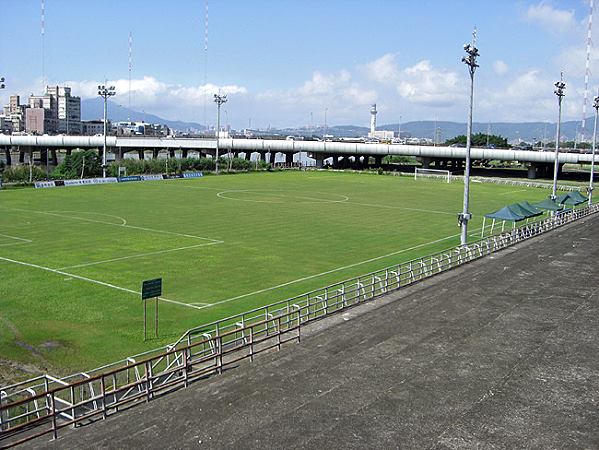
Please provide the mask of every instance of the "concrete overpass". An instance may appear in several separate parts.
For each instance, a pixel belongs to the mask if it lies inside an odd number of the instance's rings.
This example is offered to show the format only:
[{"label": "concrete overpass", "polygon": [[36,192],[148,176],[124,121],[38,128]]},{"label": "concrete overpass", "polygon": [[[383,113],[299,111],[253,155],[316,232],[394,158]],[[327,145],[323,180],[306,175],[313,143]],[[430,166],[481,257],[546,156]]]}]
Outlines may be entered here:
[{"label": "concrete overpass", "polygon": [[[460,169],[464,165],[466,149],[458,147],[352,143],[347,142],[249,139],[236,139],[228,138],[219,140],[219,147],[222,154],[231,151],[236,157],[242,154],[249,160],[252,154],[258,153],[262,159],[270,158],[270,162],[274,162],[277,152],[285,155],[285,162],[292,162],[294,153],[305,152],[316,160],[317,166],[322,166],[325,159],[331,158],[334,166],[345,166],[349,164],[367,166],[373,157],[375,166],[380,166],[383,157],[388,155],[409,156],[420,158],[425,167]],[[126,153],[135,152],[143,159],[146,151],[152,151],[153,157],[157,157],[160,151],[168,151],[173,158],[178,150],[183,158],[191,152],[200,156],[215,155],[216,147],[216,139],[157,137],[125,137],[107,136],[107,147],[119,161]],[[11,152],[18,151],[21,163],[25,153],[39,152],[42,159],[49,151],[56,164],[56,150],[63,149],[69,154],[73,148],[97,148],[101,153],[104,140],[102,136],[22,136],[0,135],[0,148],[4,148],[7,163],[11,164]],[[529,177],[533,178],[538,174],[550,174],[554,161],[554,152],[476,148],[472,148],[470,157],[474,160],[491,160],[514,161],[529,163]],[[591,162],[591,154],[560,152],[559,159],[560,166],[566,163],[578,164]]]}]

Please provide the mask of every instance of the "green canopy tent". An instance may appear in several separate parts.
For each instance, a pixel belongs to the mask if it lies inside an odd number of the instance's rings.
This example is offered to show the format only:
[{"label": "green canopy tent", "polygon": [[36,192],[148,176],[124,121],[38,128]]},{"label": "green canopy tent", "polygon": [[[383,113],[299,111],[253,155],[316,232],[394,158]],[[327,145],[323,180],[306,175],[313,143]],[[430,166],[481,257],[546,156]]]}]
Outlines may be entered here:
[{"label": "green canopy tent", "polygon": [[588,201],[588,198],[583,195],[578,191],[573,191],[569,193],[569,197],[572,199],[576,200],[578,202],[577,205],[580,204],[584,203]]},{"label": "green canopy tent", "polygon": [[543,200],[532,205],[538,209],[550,211],[558,211],[563,209],[563,206],[558,203],[550,198],[547,198]]},{"label": "green canopy tent", "polygon": [[558,204],[573,207],[577,205],[581,204],[587,201],[581,194],[576,195],[573,191],[569,193],[562,194],[556,197],[556,201]]},{"label": "green canopy tent", "polygon": [[493,232],[494,226],[496,220],[502,220],[502,233],[504,230],[506,221],[513,223],[513,228],[515,228],[515,223],[524,220],[527,218],[526,214],[512,207],[514,205],[509,205],[511,206],[506,206],[492,213],[486,214],[483,218],[483,222],[481,238],[484,234],[486,219],[488,218],[493,220],[491,227],[491,235]]},{"label": "green canopy tent", "polygon": [[527,201],[523,201],[518,204],[532,213],[533,215],[529,217],[533,217],[538,216],[543,214],[542,210],[534,206]]},{"label": "green canopy tent", "polygon": [[508,206],[509,208],[523,216],[524,216],[527,222],[529,218],[535,217],[542,214],[542,212],[535,208],[531,205],[527,203],[522,202],[520,203],[515,203]]}]

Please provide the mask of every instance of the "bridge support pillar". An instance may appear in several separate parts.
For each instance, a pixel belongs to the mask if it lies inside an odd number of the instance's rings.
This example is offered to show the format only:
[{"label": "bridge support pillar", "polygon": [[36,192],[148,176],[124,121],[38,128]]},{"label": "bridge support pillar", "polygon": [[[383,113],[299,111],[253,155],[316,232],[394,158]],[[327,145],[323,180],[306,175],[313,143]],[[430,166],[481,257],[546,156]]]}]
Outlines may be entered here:
[{"label": "bridge support pillar", "polygon": [[55,167],[58,165],[57,154],[57,153],[56,149],[52,149],[51,152],[51,157],[53,166]]},{"label": "bridge support pillar", "polygon": [[175,155],[175,151],[174,149],[170,149],[169,152],[169,154],[170,158],[174,158],[176,157]]},{"label": "bridge support pillar", "polygon": [[291,165],[292,165],[293,161],[293,152],[286,152],[285,155],[285,160],[286,164]]},{"label": "bridge support pillar", "polygon": [[432,161],[433,160],[429,157],[421,157],[421,162],[423,170],[424,169],[429,169]]},{"label": "bridge support pillar", "polygon": [[159,151],[158,149],[153,149],[152,151],[152,155],[153,159],[157,159]]},{"label": "bridge support pillar", "polygon": [[527,178],[530,179],[536,179],[537,177],[537,165],[533,163],[530,163],[528,166]]},{"label": "bridge support pillar", "polygon": [[269,161],[271,165],[274,165],[275,161],[276,155],[277,152],[271,151],[270,154],[270,159]]},{"label": "bridge support pillar", "polygon": [[138,156],[139,160],[144,160],[145,158],[145,153],[143,149],[139,149],[141,150],[138,150]]},{"label": "bridge support pillar", "polygon": [[18,150],[19,152],[19,163],[22,164],[24,163],[24,151],[20,146]]},{"label": "bridge support pillar", "polygon": [[319,168],[323,168],[324,162],[324,155],[320,153],[318,153],[314,155],[314,157],[316,161],[316,167]]},{"label": "bridge support pillar", "polygon": [[382,165],[382,159],[383,159],[382,155],[376,155],[375,158],[375,167],[380,168]]},{"label": "bridge support pillar", "polygon": [[337,155],[332,155],[332,164],[333,168],[338,168],[339,166],[339,156]]},{"label": "bridge support pillar", "polygon": [[6,166],[10,166],[12,165],[11,152],[11,147],[5,147],[4,151],[5,151]]},{"label": "bridge support pillar", "polygon": [[72,149],[71,148],[67,148],[66,151],[66,156],[71,156],[72,152]]},{"label": "bridge support pillar", "polygon": [[247,160],[251,160],[251,155],[253,154],[249,151],[245,151],[244,156],[246,161]]},{"label": "bridge support pillar", "polygon": [[182,158],[188,158],[188,149],[181,149],[181,152]]}]

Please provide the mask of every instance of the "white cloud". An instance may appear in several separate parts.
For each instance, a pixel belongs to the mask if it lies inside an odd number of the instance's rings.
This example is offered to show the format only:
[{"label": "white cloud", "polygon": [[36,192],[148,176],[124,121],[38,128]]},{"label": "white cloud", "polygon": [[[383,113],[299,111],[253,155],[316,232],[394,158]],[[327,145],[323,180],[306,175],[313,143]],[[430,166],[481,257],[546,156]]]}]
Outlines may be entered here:
[{"label": "white cloud", "polygon": [[556,34],[568,32],[574,30],[576,27],[576,21],[574,11],[563,10],[554,8],[546,2],[543,1],[535,5],[531,5],[525,13],[525,19],[530,22],[538,25],[550,32]]},{"label": "white cloud", "polygon": [[493,69],[496,74],[500,76],[506,75],[509,70],[509,67],[504,61],[500,60],[496,60],[493,64]]},{"label": "white cloud", "polygon": [[336,73],[323,73],[319,71],[314,72],[311,78],[303,83],[300,87],[284,91],[269,91],[261,93],[257,95],[257,100],[271,100],[275,99],[283,103],[290,105],[298,104],[320,106],[325,105],[334,106],[340,108],[349,108],[366,105],[376,101],[377,93],[373,90],[365,89],[352,79],[350,72],[346,70],[342,70]]},{"label": "white cloud", "polygon": [[397,55],[391,54],[386,54],[381,57],[365,65],[366,76],[373,80],[380,83],[396,83],[399,78],[399,71],[395,60]]},{"label": "white cloud", "polygon": [[442,107],[449,107],[464,101],[466,83],[454,72],[435,69],[428,60],[424,60],[411,67],[405,68],[401,76],[401,80],[397,86],[397,90],[402,97],[413,103],[431,106]]},{"label": "white cloud", "polygon": [[[131,80],[131,87],[132,109],[150,111],[168,118],[179,119],[197,119],[197,110],[206,102],[212,102],[212,95],[218,92],[234,96],[247,94],[247,90],[244,86],[230,85],[219,86],[211,84],[192,86],[164,83],[151,76],[145,76],[140,79]],[[116,90],[115,102],[125,105],[128,103],[129,81],[125,79],[118,80],[100,81],[65,81],[64,85],[70,86],[74,95],[84,98],[90,98],[97,97],[97,86],[101,84],[114,85]]]},{"label": "white cloud", "polygon": [[423,60],[412,66],[401,69],[396,61],[396,54],[386,54],[381,57],[369,63],[364,66],[366,76],[373,81],[388,86],[392,86],[401,97],[413,104],[436,107],[451,107],[463,101],[465,93],[463,79],[454,72],[434,68],[430,61]]}]

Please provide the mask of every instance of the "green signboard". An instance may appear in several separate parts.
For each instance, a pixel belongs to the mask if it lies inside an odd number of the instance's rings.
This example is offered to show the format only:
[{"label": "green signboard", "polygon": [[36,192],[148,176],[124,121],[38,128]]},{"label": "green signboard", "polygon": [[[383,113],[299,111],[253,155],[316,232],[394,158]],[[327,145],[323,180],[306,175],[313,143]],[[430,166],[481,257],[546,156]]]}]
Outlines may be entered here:
[{"label": "green signboard", "polygon": [[158,297],[162,295],[162,278],[156,278],[158,279],[147,280],[143,281],[142,288],[142,300],[146,300],[146,299]]}]

